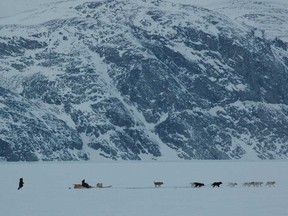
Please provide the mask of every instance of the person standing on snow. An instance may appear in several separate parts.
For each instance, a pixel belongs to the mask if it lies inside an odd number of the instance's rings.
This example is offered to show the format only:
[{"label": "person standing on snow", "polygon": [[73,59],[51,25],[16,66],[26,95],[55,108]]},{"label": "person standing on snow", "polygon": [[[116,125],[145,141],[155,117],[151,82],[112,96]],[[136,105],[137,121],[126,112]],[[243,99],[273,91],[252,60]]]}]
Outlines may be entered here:
[{"label": "person standing on snow", "polygon": [[19,185],[18,190],[22,188],[24,185],[24,183],[23,178],[20,178],[19,181]]}]

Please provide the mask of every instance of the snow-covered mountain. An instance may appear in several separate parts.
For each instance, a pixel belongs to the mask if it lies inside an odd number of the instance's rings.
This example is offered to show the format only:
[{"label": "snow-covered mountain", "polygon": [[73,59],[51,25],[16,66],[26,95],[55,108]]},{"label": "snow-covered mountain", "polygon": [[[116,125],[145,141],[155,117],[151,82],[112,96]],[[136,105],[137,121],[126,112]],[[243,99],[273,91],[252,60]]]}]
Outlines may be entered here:
[{"label": "snow-covered mountain", "polygon": [[183,0],[177,2],[157,0],[108,0],[87,2],[83,0],[48,2],[9,16],[2,16],[0,22],[0,158],[10,161],[55,160],[100,160],[104,158],[129,160],[152,159],[156,160],[180,158],[185,159],[270,159],[288,158],[288,37],[288,3],[261,1],[222,1],[212,4],[199,1],[193,4]]}]

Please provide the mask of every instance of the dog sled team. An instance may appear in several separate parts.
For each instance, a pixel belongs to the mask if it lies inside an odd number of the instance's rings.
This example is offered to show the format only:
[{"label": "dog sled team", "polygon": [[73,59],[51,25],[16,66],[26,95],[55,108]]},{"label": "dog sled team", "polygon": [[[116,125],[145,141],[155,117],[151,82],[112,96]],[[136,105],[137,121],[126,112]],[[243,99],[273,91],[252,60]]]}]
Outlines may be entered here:
[{"label": "dog sled team", "polygon": [[[93,188],[108,188],[112,187],[112,185],[104,186],[103,183],[97,183],[96,186],[92,186],[90,185],[83,179],[81,183],[74,184],[74,189],[81,189],[88,188],[86,189]],[[243,183],[243,187],[262,187],[264,184],[264,182],[250,181],[252,182],[247,182]],[[200,182],[194,182],[190,183],[191,187],[196,188],[200,188],[205,186],[205,184]],[[164,183],[161,181],[153,181],[155,188],[157,188],[161,187]],[[270,187],[274,187],[276,183],[275,181],[267,181],[265,184],[265,186]],[[210,185],[214,188],[215,187],[219,187],[223,184],[220,180],[219,182],[214,182]],[[22,188],[24,186],[24,182],[22,177],[21,179],[20,177],[19,182],[18,190]],[[230,187],[236,187],[238,184],[235,182],[229,182],[227,185]]]},{"label": "dog sled team", "polygon": [[[243,183],[243,186],[246,187],[260,187],[264,185],[264,182],[261,182],[253,181],[251,182],[247,182]],[[191,187],[198,188],[205,186],[205,184],[204,183],[196,182],[192,182],[191,185]],[[275,186],[276,182],[274,181],[267,181],[265,185],[269,187]],[[219,186],[224,183],[221,182],[214,182],[210,185],[213,187],[221,187]],[[227,185],[230,187],[236,187],[238,184],[235,182],[229,182]]]},{"label": "dog sled team", "polygon": [[[113,186],[111,185],[105,186],[104,187],[102,183],[98,183],[97,182],[96,187],[92,186],[85,182],[85,180],[83,179],[81,184],[74,184],[74,189],[89,188],[109,188]],[[243,183],[243,186],[246,187],[260,187],[264,185],[264,183],[262,182],[257,182],[253,181],[251,182],[247,182]],[[189,184],[191,184],[191,187],[196,188],[200,188],[205,186],[205,184],[200,182],[193,182]],[[161,181],[154,181],[154,187],[156,188],[160,188],[164,183]],[[218,187],[219,188],[223,183],[220,181],[216,182],[214,182],[210,185],[214,188],[214,187]],[[267,181],[265,185],[269,187],[275,186],[276,182],[274,181]],[[229,182],[227,185],[230,187],[236,187],[238,184],[235,182]]]},{"label": "dog sled team", "polygon": [[[243,186],[246,187],[260,187],[264,185],[264,183],[262,182],[257,182],[253,181],[251,182],[247,182],[243,183]],[[191,187],[195,188],[199,188],[205,186],[205,184],[200,182],[194,182],[190,183]],[[223,184],[220,180],[219,182],[214,182],[210,185],[214,188],[215,187],[219,187]],[[265,185],[269,187],[275,186],[276,182],[274,181],[267,181]],[[235,182],[229,182],[227,185],[230,187],[236,187],[238,184]],[[155,182],[154,180],[154,186],[157,187],[162,187],[160,186],[164,184],[163,182]]]}]

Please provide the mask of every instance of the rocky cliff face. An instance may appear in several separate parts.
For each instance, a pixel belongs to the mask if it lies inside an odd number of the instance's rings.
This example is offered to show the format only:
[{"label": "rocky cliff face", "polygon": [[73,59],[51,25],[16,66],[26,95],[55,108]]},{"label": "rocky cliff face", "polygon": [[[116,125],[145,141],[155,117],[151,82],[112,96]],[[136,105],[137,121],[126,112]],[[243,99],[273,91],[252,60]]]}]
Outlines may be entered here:
[{"label": "rocky cliff face", "polygon": [[4,160],[14,161],[53,160],[83,160],[104,158],[131,160],[170,158],[166,154],[173,152],[180,159],[271,159],[288,157],[288,56],[287,43],[283,38],[267,37],[264,30],[253,27],[224,15],[218,11],[195,6],[159,1],[148,1],[108,0],[80,4],[69,8],[76,16],[65,19],[53,19],[40,25],[0,25],[0,156]]},{"label": "rocky cliff face", "polygon": [[1,122],[0,154],[2,158],[5,158],[9,161],[35,161],[40,159],[45,160],[63,160],[86,159],[87,155],[81,153],[82,143],[80,136],[75,129],[68,127],[66,123],[53,115],[50,111],[45,109],[42,105],[34,103],[4,88],[0,87],[0,94],[1,110],[0,114]]}]

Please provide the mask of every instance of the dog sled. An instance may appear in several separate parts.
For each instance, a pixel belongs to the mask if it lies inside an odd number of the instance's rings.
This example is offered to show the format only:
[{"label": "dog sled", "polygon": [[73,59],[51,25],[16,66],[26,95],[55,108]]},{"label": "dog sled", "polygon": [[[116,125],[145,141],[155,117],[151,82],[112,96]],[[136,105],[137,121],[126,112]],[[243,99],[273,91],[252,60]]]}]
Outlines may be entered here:
[{"label": "dog sled", "polygon": [[106,185],[106,186],[101,183],[97,183],[96,186],[89,186],[88,188],[83,186],[81,185],[83,184],[76,183],[78,184],[73,184],[75,190],[76,189],[89,189],[102,188],[100,189],[105,188],[110,188],[113,186],[111,185]]}]

